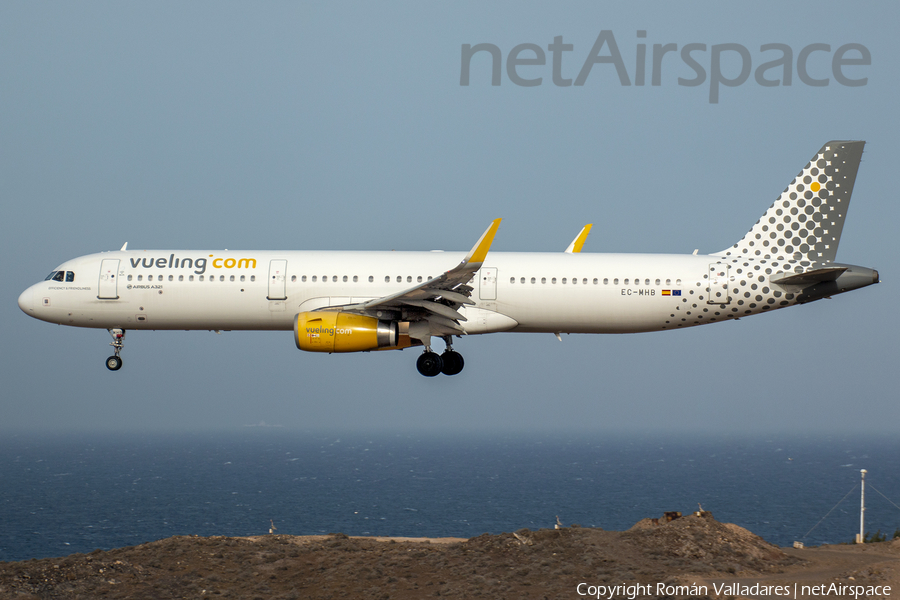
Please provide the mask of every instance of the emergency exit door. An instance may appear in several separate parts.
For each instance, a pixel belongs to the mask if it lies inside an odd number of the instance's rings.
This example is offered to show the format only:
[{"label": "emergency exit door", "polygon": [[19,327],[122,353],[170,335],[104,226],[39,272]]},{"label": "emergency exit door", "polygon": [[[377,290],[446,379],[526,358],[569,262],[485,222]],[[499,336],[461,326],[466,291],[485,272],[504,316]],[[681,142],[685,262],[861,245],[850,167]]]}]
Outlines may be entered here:
[{"label": "emergency exit door", "polygon": [[287,261],[282,259],[274,259],[270,261],[268,283],[268,294],[267,298],[270,300],[282,300],[286,299],[286,265]]},{"label": "emergency exit door", "polygon": [[480,271],[480,276],[479,295],[481,300],[496,300],[497,296],[497,268],[487,267],[483,267]]}]

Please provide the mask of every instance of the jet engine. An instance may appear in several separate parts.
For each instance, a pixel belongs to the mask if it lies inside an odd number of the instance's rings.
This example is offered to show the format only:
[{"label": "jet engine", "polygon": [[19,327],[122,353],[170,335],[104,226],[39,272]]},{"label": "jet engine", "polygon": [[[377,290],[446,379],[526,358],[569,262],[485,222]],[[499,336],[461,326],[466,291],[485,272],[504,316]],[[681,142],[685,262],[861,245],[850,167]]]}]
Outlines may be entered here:
[{"label": "jet engine", "polygon": [[295,317],[294,330],[295,343],[300,350],[331,353],[338,352],[358,352],[398,347],[400,339],[398,322],[386,321],[372,317],[350,313],[321,311],[300,313]]}]

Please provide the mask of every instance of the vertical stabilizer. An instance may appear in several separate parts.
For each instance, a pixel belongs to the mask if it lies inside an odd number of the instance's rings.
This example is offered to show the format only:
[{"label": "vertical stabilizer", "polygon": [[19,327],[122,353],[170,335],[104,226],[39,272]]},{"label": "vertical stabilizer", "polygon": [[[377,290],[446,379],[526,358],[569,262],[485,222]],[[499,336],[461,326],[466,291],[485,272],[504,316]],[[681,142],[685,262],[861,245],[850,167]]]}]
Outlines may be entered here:
[{"label": "vertical stabilizer", "polygon": [[834,262],[865,143],[861,141],[830,141],[819,150],[745,236],[730,248],[716,254],[725,257],[743,257],[804,261],[819,263]]}]

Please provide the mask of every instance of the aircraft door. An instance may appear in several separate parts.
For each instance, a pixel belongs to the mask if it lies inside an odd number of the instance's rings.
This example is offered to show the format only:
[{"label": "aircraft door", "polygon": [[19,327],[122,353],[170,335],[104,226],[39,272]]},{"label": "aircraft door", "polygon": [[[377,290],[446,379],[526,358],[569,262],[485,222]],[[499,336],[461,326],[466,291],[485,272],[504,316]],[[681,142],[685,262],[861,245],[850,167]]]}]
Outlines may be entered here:
[{"label": "aircraft door", "polygon": [[118,299],[117,288],[117,280],[119,259],[103,259],[101,263],[99,278],[98,294],[98,298],[103,299]]},{"label": "aircraft door", "polygon": [[481,300],[496,300],[497,296],[497,268],[489,267],[481,267],[480,274],[479,294]]},{"label": "aircraft door", "polygon": [[725,304],[730,303],[729,288],[729,265],[722,263],[713,263],[709,265],[708,276],[708,304]]},{"label": "aircraft door", "polygon": [[268,284],[268,294],[267,298],[270,300],[286,300],[286,265],[287,261],[283,259],[274,259],[270,261]]}]

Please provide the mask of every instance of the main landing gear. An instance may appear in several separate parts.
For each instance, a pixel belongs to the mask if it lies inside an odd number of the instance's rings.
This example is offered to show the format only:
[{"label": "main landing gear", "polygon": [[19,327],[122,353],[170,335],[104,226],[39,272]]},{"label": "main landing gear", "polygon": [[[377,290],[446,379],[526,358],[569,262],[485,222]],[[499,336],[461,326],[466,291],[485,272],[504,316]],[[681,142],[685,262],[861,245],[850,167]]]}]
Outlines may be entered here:
[{"label": "main landing gear", "polygon": [[454,375],[460,373],[464,367],[464,360],[462,355],[452,349],[451,340],[451,336],[444,336],[444,340],[447,346],[445,351],[440,355],[432,351],[430,346],[426,346],[425,352],[418,357],[417,362],[417,368],[419,373],[427,377],[433,377],[441,373],[448,375]]},{"label": "main landing gear", "polygon": [[126,331],[123,329],[116,328],[108,330],[113,339],[113,342],[109,344],[114,347],[114,355],[107,358],[106,363],[107,368],[112,371],[116,371],[120,369],[123,363],[122,359],[120,357],[120,353],[124,346],[124,339]]}]

